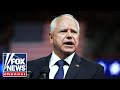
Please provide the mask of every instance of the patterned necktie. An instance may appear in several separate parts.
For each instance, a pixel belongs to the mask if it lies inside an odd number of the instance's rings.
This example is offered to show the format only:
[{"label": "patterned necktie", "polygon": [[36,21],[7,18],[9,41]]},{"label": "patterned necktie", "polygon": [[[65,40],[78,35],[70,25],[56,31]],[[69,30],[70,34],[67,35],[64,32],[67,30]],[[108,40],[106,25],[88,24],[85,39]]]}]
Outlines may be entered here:
[{"label": "patterned necktie", "polygon": [[55,79],[63,79],[64,75],[64,69],[63,68],[64,64],[64,60],[60,60],[55,64],[58,65],[59,68],[54,78]]}]

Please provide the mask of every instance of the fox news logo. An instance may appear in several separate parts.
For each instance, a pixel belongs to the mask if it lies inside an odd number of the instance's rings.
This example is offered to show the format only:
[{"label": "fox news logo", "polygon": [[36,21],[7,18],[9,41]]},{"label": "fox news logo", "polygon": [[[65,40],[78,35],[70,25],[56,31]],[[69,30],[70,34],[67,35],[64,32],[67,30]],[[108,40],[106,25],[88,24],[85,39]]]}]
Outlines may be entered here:
[{"label": "fox news logo", "polygon": [[25,53],[3,53],[3,77],[26,77],[27,75],[27,54]]}]

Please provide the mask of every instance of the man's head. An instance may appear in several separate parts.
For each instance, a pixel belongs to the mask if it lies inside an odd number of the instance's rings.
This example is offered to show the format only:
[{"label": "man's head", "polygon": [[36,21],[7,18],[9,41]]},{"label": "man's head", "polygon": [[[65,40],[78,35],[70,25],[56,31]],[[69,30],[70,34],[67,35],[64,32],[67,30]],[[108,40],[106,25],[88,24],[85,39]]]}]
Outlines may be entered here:
[{"label": "man's head", "polygon": [[50,43],[53,44],[53,49],[56,54],[61,57],[62,56],[66,55],[64,54],[68,54],[68,55],[73,53],[77,49],[79,42],[79,38],[80,32],[79,34],[80,29],[78,21],[71,15],[69,14],[64,14],[62,15],[61,15],[57,17],[51,22],[50,29],[49,38],[50,36]]}]

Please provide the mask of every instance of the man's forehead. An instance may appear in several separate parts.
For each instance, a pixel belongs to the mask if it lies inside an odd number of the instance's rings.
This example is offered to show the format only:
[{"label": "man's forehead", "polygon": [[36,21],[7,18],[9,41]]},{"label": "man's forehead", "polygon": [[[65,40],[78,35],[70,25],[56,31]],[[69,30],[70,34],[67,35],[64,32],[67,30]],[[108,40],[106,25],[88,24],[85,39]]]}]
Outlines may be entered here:
[{"label": "man's forehead", "polygon": [[68,20],[74,21],[74,19],[72,17],[68,16],[63,16],[59,18],[58,17],[57,22],[60,22]]},{"label": "man's forehead", "polygon": [[77,24],[75,22],[71,21],[68,21],[65,20],[58,22],[56,26],[56,28],[63,29],[68,29],[69,28],[77,30]]}]

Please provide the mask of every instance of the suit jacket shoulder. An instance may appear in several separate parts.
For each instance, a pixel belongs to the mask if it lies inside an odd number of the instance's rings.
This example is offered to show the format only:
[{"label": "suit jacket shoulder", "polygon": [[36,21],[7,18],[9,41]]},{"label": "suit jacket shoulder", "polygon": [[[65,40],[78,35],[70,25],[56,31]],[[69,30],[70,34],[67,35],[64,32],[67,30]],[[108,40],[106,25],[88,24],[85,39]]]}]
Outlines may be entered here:
[{"label": "suit jacket shoulder", "polygon": [[49,63],[50,57],[51,55],[44,57],[34,60],[28,61],[27,64],[27,70],[32,72],[32,76],[31,79],[37,79],[38,78],[40,73],[44,67],[48,67],[49,69]]},{"label": "suit jacket shoulder", "polygon": [[103,79],[104,77],[104,70],[103,66],[97,63],[90,60],[88,60],[79,56],[76,54],[74,55],[76,56],[74,56],[70,66],[67,73],[65,78],[68,79]]},{"label": "suit jacket shoulder", "polygon": [[92,61],[88,60],[85,60],[84,58],[84,67],[85,65],[86,69],[89,69],[87,71],[92,74],[93,74],[91,78],[92,79],[104,79],[104,67],[101,65],[91,60]]}]

